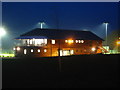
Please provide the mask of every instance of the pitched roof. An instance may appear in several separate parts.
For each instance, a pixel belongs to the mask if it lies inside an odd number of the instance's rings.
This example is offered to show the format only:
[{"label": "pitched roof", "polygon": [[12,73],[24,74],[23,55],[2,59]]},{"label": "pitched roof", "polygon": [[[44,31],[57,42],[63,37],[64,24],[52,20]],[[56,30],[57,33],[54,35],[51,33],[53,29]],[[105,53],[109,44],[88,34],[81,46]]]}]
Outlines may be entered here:
[{"label": "pitched roof", "polygon": [[36,38],[45,37],[49,39],[66,39],[71,38],[75,39],[90,40],[103,40],[103,39],[99,37],[95,34],[90,31],[75,30],[69,30],[55,29],[45,29],[35,28],[37,29],[33,29],[33,30],[28,32],[21,35],[19,35],[21,36],[15,39],[25,39],[26,36],[26,39],[31,38],[29,37],[35,38],[38,37]]}]

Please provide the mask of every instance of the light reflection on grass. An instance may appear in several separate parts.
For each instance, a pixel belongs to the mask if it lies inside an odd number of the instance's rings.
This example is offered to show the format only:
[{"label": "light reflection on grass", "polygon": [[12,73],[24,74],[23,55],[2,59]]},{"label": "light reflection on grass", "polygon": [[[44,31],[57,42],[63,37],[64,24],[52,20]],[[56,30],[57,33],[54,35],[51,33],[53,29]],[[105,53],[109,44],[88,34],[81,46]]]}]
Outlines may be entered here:
[{"label": "light reflection on grass", "polygon": [[0,54],[0,57],[14,57],[16,55],[12,54]]}]

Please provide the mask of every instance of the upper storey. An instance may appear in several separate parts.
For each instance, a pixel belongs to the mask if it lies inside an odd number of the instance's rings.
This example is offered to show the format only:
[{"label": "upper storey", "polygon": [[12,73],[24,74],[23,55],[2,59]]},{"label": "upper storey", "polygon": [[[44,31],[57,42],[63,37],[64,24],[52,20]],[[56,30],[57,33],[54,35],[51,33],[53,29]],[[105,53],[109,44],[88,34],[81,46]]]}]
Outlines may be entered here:
[{"label": "upper storey", "polygon": [[103,39],[99,37],[95,34],[89,31],[74,30],[68,30],[54,29],[45,29],[35,28],[37,29],[33,29],[33,30],[28,32],[21,35],[19,35],[21,36],[15,39],[29,39],[33,38],[38,39],[67,39],[72,38],[73,39],[88,40],[103,40]]}]

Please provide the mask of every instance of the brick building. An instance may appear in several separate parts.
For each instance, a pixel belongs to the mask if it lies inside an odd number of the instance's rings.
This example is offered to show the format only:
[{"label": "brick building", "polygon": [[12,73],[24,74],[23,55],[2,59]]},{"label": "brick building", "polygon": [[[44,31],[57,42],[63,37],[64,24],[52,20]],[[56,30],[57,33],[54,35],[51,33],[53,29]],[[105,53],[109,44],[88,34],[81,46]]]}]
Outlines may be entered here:
[{"label": "brick building", "polygon": [[15,56],[30,56],[39,57],[43,57],[60,56],[73,55],[90,54],[95,54],[102,53],[102,51],[100,47],[102,47],[102,43],[103,39],[102,39],[93,33],[89,31],[72,30],[68,30],[52,29],[45,29],[35,28],[37,29],[33,29],[33,30],[23,34],[16,38],[16,39],[21,41],[21,45],[17,46],[14,47],[15,52]]}]

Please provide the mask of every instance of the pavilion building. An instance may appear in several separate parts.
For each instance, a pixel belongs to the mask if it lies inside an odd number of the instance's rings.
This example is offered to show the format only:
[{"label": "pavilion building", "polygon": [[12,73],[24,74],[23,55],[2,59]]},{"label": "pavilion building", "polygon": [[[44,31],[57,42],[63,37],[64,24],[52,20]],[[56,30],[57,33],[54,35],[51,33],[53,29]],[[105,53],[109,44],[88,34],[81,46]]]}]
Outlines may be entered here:
[{"label": "pavilion building", "polygon": [[45,29],[35,28],[37,29],[33,29],[33,30],[23,34],[16,38],[14,38],[21,41],[21,45],[17,46],[14,47],[15,55],[17,57],[25,56],[42,57],[62,56],[73,55],[93,54],[97,54],[102,53],[102,43],[103,39],[99,37],[95,34],[90,31],[74,30],[70,30],[52,29]]}]

